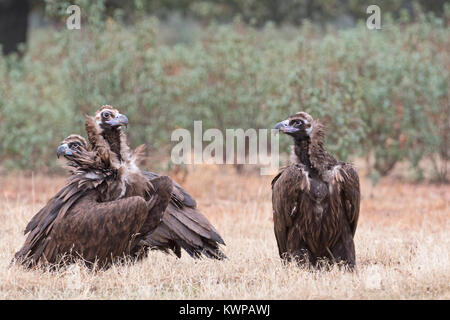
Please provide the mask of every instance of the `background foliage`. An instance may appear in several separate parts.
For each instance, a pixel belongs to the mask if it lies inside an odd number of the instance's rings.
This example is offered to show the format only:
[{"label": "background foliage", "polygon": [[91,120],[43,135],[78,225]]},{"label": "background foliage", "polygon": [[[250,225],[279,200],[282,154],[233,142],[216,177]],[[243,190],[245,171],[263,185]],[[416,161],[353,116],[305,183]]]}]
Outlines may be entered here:
[{"label": "background foliage", "polygon": [[[411,17],[406,10],[395,20],[388,14],[383,14],[381,31],[369,31],[362,20],[354,29],[325,28],[306,22],[288,31],[269,22],[259,27],[248,25],[245,17],[230,24],[209,23],[189,42],[169,45],[164,42],[163,33],[159,20],[147,16],[144,9],[136,10],[131,25],[117,9],[110,13],[101,2],[78,1],[83,13],[82,30],[66,30],[64,15],[55,27],[34,32],[20,60],[16,55],[0,56],[0,162],[4,168],[22,168],[41,169],[55,166],[55,150],[60,141],[68,134],[83,131],[83,113],[91,114],[102,104],[113,104],[129,117],[131,126],[129,132],[132,145],[146,143],[152,156],[170,155],[170,134],[178,127],[192,129],[194,120],[203,120],[203,128],[269,128],[292,113],[303,110],[326,122],[328,127],[327,145],[330,151],[340,159],[363,157],[370,163],[372,178],[388,174],[399,161],[406,160],[414,170],[416,178],[422,178],[424,168],[432,168],[432,179],[445,180],[450,156],[450,100],[449,96],[450,44],[450,6],[446,6],[441,17],[416,11]],[[57,5],[49,0],[49,14],[65,13],[63,1]],[[282,150],[287,150],[289,139],[282,137]]]}]

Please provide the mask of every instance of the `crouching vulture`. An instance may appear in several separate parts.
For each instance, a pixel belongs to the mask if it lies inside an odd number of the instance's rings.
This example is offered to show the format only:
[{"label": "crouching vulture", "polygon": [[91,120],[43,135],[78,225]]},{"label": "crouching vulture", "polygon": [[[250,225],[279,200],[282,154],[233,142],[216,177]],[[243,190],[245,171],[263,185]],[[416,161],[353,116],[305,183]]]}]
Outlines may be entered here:
[{"label": "crouching vulture", "polygon": [[321,261],[326,261],[344,264],[352,270],[355,265],[355,254],[354,237],[360,209],[360,190],[358,174],[351,164],[338,161],[324,149],[324,127],[318,120],[314,120],[310,115],[304,112],[300,112],[291,116],[286,120],[277,124],[275,128],[293,138],[294,143],[292,164],[281,169],[272,182],[272,196],[274,228],[280,256],[285,261],[293,260],[300,264],[319,266]]},{"label": "crouching vulture", "polygon": [[[168,206],[162,218],[161,224],[152,232],[139,239],[138,247],[162,251],[168,253],[172,251],[177,257],[181,257],[181,247],[192,257],[197,258],[204,256],[215,259],[227,258],[218,245],[225,245],[224,241],[215,228],[197,208],[196,202],[191,195],[184,190],[179,184],[171,180],[174,186]],[[128,119],[112,106],[104,105],[91,117],[86,117],[86,129],[91,147],[102,155],[104,149],[110,150],[114,160],[118,160],[119,171],[132,172],[139,172],[151,181],[159,176],[158,174],[139,170],[135,164],[134,154],[129,148],[126,135],[121,126],[128,124]],[[107,148],[103,147],[105,141]]]},{"label": "crouching vulture", "polygon": [[87,143],[81,136],[71,135],[63,141],[57,151],[58,157],[63,154],[67,161],[67,166],[72,173],[67,184],[34,216],[25,229],[25,234],[29,233],[23,246],[15,255],[15,260],[28,267],[36,265],[40,262],[55,264],[71,262],[76,258],[81,258],[91,267],[95,262],[100,267],[106,267],[120,258],[131,255],[142,229],[150,232],[159,225],[163,214],[168,204],[172,190],[172,183],[168,177],[160,177],[149,182],[144,193],[121,198],[123,192],[123,185],[120,172],[108,164],[105,159],[96,152],[88,151]]}]

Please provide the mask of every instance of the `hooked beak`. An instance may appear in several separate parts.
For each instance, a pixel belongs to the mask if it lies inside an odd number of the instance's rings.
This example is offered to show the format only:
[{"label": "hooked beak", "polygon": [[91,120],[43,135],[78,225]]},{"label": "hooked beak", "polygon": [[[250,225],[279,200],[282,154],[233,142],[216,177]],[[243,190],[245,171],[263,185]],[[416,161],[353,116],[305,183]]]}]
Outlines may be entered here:
[{"label": "hooked beak", "polygon": [[285,120],[280,122],[275,125],[274,129],[276,129],[284,133],[294,133],[298,131],[299,131],[299,129],[291,126],[289,126],[289,120]]},{"label": "hooked beak", "polygon": [[104,122],[106,123],[112,127],[115,128],[115,127],[126,126],[128,125],[128,119],[125,115],[119,114],[118,116],[113,119]]},{"label": "hooked beak", "polygon": [[73,155],[73,151],[70,148],[67,143],[65,143],[61,145],[57,148],[57,158],[59,158],[63,153],[64,155],[65,156],[69,156]]}]

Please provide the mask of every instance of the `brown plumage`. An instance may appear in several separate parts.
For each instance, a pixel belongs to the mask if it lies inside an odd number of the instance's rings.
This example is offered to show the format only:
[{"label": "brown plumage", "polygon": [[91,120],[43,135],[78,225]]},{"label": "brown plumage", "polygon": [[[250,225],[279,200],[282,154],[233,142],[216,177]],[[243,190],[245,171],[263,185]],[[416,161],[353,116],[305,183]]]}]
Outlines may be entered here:
[{"label": "brown plumage", "polygon": [[[192,257],[197,258],[204,255],[210,258],[219,259],[225,258],[224,253],[219,249],[219,244],[224,245],[224,241],[216,230],[197,208],[195,200],[182,187],[172,180],[174,186],[170,201],[160,224],[152,233],[148,233],[144,238],[140,239],[139,246],[160,250],[167,252],[173,251],[180,258],[182,248]],[[128,122],[125,116],[120,114],[119,110],[107,105],[99,109],[90,121],[87,117],[86,128],[90,142],[94,149],[98,148],[97,141],[106,141],[114,155],[113,160],[118,159],[120,168],[126,172],[134,171],[136,158],[135,153],[129,148],[126,135],[119,126],[113,126],[122,121]],[[160,176],[151,172],[140,171],[149,181]]]},{"label": "brown plumage", "polygon": [[90,265],[97,262],[100,267],[105,267],[119,258],[132,254],[134,249],[134,244],[139,236],[139,231],[145,229],[150,232],[159,225],[163,212],[167,206],[172,189],[171,181],[166,177],[153,180],[156,192],[151,196],[145,198],[141,196],[133,196],[106,202],[102,201],[110,197],[110,191],[122,192],[117,170],[106,165],[95,151],[88,151],[86,141],[80,136],[72,135],[65,139],[58,149],[58,156],[63,155],[72,174],[66,186],[62,189],[34,216],[25,229],[25,234],[29,233],[24,245],[15,255],[15,259],[24,265],[31,267],[41,262],[55,264],[63,262],[71,262],[76,258],[81,258]]},{"label": "brown plumage", "polygon": [[338,161],[327,152],[324,147],[324,129],[322,124],[304,112],[300,112],[277,124],[274,128],[293,137],[294,143],[292,164],[281,169],[272,182],[272,199],[275,234],[278,246],[280,257],[287,260],[294,258],[298,263],[308,262],[315,266],[323,258],[331,262],[342,262],[351,268],[355,265],[355,250],[353,238],[356,230],[360,206],[360,190],[358,174],[351,164]]}]

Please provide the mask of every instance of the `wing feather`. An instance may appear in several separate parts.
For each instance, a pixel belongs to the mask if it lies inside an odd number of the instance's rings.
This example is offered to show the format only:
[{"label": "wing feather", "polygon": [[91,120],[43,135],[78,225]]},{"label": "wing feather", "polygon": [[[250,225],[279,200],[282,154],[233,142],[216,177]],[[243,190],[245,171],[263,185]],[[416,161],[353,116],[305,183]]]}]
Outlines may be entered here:
[{"label": "wing feather", "polygon": [[[186,207],[196,208],[196,203],[195,199],[176,182],[172,179],[172,182],[174,187],[173,189],[171,201],[175,206],[179,207],[188,206]],[[143,174],[150,180],[161,176],[157,174],[152,172],[142,171]]]},{"label": "wing feather", "polygon": [[[169,249],[175,252],[176,256],[181,256],[180,247],[184,249],[188,254],[195,258],[199,257],[203,254],[209,257],[219,259],[226,257],[224,253],[219,249],[219,244],[225,245],[224,241],[217,231],[208,220],[196,207],[196,202],[191,195],[182,188],[179,184],[172,180],[174,186],[170,202],[163,216],[161,224],[156,230],[145,238],[146,245],[155,249],[159,249],[166,252]],[[159,177],[157,173],[141,171],[150,180]]]},{"label": "wing feather", "polygon": [[[112,258],[125,254],[133,235],[137,233],[145,221],[149,211],[146,201],[141,197],[132,197],[103,203],[97,202],[96,190],[86,190],[80,189],[65,202],[59,198],[54,198],[49,201],[46,207],[40,210],[33,221],[27,225],[28,236],[23,246],[15,255],[15,259],[26,265],[31,266],[37,264],[41,259],[54,263],[63,254],[67,254],[72,251],[77,252],[87,261],[94,262],[97,258],[103,263],[109,262]],[[58,195],[66,194],[68,190],[61,190]],[[70,185],[65,187],[74,187]]]},{"label": "wing feather", "polygon": [[353,236],[355,234],[359,216],[360,206],[360,186],[358,174],[352,165],[347,163],[343,163],[340,169],[342,180],[338,183],[340,183],[340,188],[342,192],[342,199],[343,205],[347,219],[348,219]]},{"label": "wing feather", "polygon": [[162,219],[161,225],[157,227],[155,231],[146,237],[146,241],[149,246],[155,248],[160,248],[165,251],[169,248],[173,250],[178,256],[177,252],[178,247],[182,247],[187,253],[193,257],[200,257],[202,253],[209,257],[213,257],[220,260],[226,256],[220,251],[219,244],[224,244],[223,240],[211,224],[200,226],[188,217],[191,215],[198,215],[202,214],[197,209],[185,207],[181,209],[170,203]]},{"label": "wing feather", "polygon": [[141,197],[130,197],[113,201],[100,203],[96,201],[96,193],[95,189],[75,203],[65,216],[59,216],[55,222],[51,235],[55,242],[60,246],[62,251],[66,252],[73,248],[73,250],[81,254],[85,260],[93,262],[96,258],[100,261],[109,261],[112,257],[116,257],[125,254],[133,235],[138,232],[146,220],[148,213],[148,209],[146,201]]},{"label": "wing feather", "polygon": [[301,202],[304,192],[309,191],[309,180],[307,172],[304,170],[303,165],[297,164],[293,164],[289,166],[281,168],[279,172],[272,181],[272,201],[273,209],[274,229],[280,256],[283,257],[287,252],[288,233],[293,223],[293,218],[301,206]]}]

